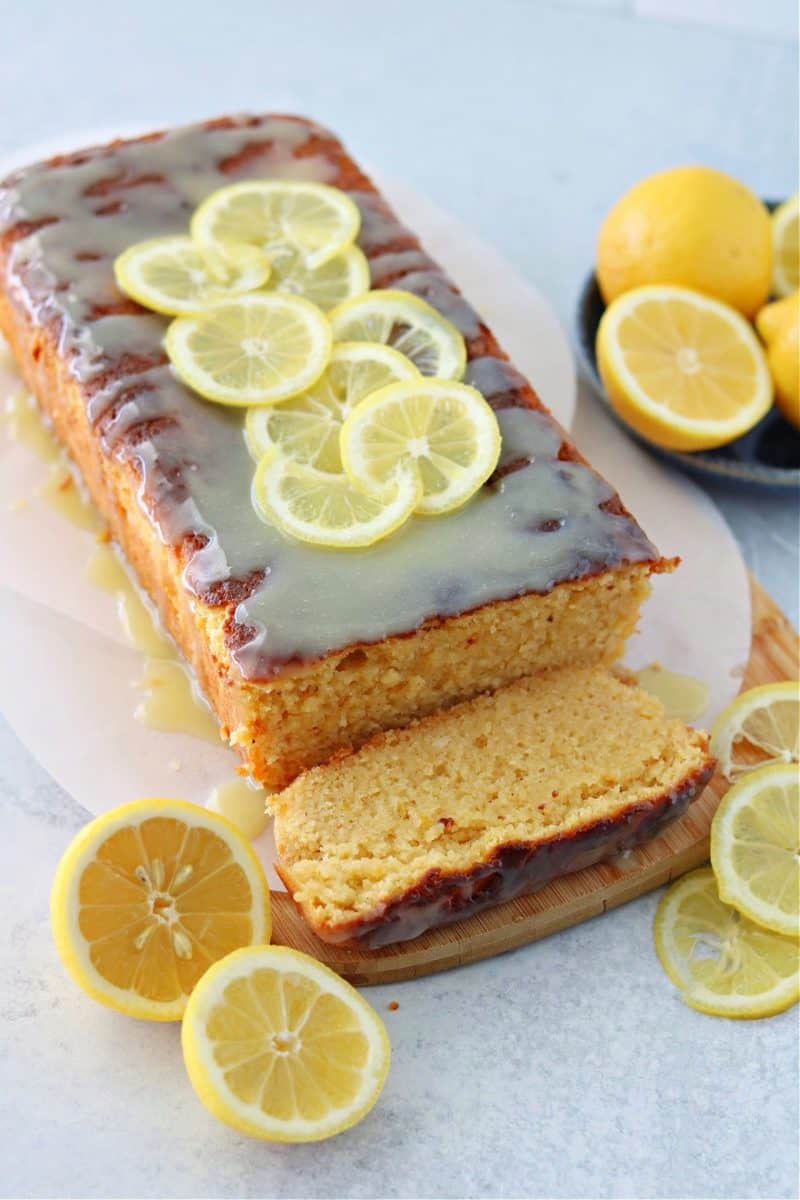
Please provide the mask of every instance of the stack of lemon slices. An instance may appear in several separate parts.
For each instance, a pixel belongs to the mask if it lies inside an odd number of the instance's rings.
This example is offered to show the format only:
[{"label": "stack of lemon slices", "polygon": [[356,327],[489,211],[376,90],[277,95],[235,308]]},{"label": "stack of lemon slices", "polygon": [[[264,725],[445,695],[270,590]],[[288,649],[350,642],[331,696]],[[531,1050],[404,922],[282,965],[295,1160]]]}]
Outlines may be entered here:
[{"label": "stack of lemon slices", "polygon": [[144,306],[175,318],[166,332],[166,351],[179,378],[206,400],[246,409],[245,438],[257,466],[252,494],[259,514],[288,535],[313,544],[336,548],[363,548],[398,530],[412,514],[441,515],[466,503],[494,471],[500,452],[500,432],[493,412],[478,391],[460,382],[467,361],[461,333],[431,306],[407,291],[370,289],[369,263],[355,243],[360,225],[360,210],[344,192],[326,185],[301,181],[271,180],[235,184],[210,195],[194,214],[189,235],[161,238],[131,246],[115,261],[115,275],[121,289]]},{"label": "stack of lemon slices", "polygon": [[711,827],[711,865],[681,878],[662,898],[655,916],[655,943],[661,963],[690,1006],[715,1015],[745,1018],[769,1016],[793,1005],[800,996],[800,799],[798,730],[800,726],[800,691],[794,681],[761,686],[741,694],[716,720],[710,745],[723,775],[734,783],[719,806]]}]

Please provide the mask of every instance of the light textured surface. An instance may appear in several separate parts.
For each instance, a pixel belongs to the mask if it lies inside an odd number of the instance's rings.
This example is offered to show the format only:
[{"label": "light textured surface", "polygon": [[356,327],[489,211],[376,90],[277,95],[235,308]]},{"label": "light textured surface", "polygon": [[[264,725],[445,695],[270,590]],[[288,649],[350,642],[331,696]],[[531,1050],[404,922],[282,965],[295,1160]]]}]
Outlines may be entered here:
[{"label": "light textured surface", "polygon": [[[359,1128],[323,1146],[275,1148],[249,1143],[206,1118],[183,1075],[176,1030],[133,1023],[93,1006],[64,981],[47,932],[47,893],[57,859],[85,814],[48,779],[4,726],[0,731],[0,899],[5,917],[0,943],[0,1192],[3,1196],[794,1197],[798,1191],[797,1012],[753,1024],[718,1021],[684,1009],[656,961],[649,932],[656,896],[511,955],[449,974],[366,993],[387,1021],[394,1063],[381,1104]],[[323,2],[172,5],[144,0],[110,19],[104,3],[3,5],[0,150],[101,123],[169,123],[246,107],[307,111],[341,132],[358,156],[408,180],[496,243],[552,299],[567,324],[602,213],[622,189],[645,172],[682,161],[705,161],[737,173],[762,195],[783,196],[796,187],[796,49],[782,38],[785,8],[778,4],[774,25],[751,21],[763,36],[638,18],[631,3],[553,5],[524,0],[407,0],[402,6]],[[715,491],[758,578],[797,619],[797,510],[792,501]]]}]

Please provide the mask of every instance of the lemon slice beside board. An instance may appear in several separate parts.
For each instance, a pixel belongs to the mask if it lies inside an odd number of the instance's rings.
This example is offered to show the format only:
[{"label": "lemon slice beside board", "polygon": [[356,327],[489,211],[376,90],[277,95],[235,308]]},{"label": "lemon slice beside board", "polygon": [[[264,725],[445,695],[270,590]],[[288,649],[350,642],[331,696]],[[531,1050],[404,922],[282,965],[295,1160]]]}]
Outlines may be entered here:
[{"label": "lemon slice beside board", "polygon": [[265,455],[257,468],[253,483],[253,497],[255,506],[265,519],[290,536],[317,546],[341,549],[359,549],[373,544],[399,529],[410,517],[420,499],[421,490],[415,476],[404,472],[379,496],[369,494],[355,485],[343,474],[332,474],[288,460],[280,454]]},{"label": "lemon slice beside board", "polygon": [[622,294],[605,310],[598,329],[597,352],[599,371],[613,408],[638,434],[662,447],[683,452],[709,449],[730,442],[752,428],[768,411],[772,403],[772,384],[764,352],[751,325],[734,309],[688,289],[669,286],[644,286]]},{"label": "lemon slice beside board", "polygon": [[433,307],[411,293],[394,289],[379,289],[347,301],[333,309],[329,315],[336,342],[367,341],[376,342],[391,346],[408,357],[423,375],[455,380],[460,379],[466,366],[466,345],[460,332]]},{"label": "lemon slice beside board", "polygon": [[242,244],[257,248],[272,259],[298,253],[309,269],[319,268],[354,241],[360,229],[360,213],[355,203],[342,190],[323,184],[297,180],[278,180],[274,179],[237,183],[216,191],[199,206],[191,221],[191,236],[203,247],[217,248]]},{"label": "lemon slice beside board", "polygon": [[188,1074],[199,1098],[213,1115],[240,1132],[272,1142],[306,1142],[326,1139],[357,1123],[374,1106],[386,1079],[392,1054],[384,1024],[357,991],[327,967],[303,953],[284,947],[254,947],[235,953],[211,967],[193,993],[182,1024],[182,1047]]},{"label": "lemon slice beside board", "polygon": [[342,426],[341,451],[345,470],[355,485],[372,491],[385,489],[400,473],[412,472],[419,481],[420,493],[417,512],[429,515],[443,514],[463,505],[482,485],[496,468],[501,448],[501,437],[496,417],[479,391],[466,385],[435,379],[421,379],[389,385],[374,393],[355,408]]},{"label": "lemon slice beside board", "polygon": [[270,262],[264,255],[248,247],[232,247],[223,255],[213,251],[205,252],[189,237],[173,236],[137,243],[126,250],[115,260],[114,271],[117,284],[123,292],[145,307],[166,315],[195,313],[209,304],[262,287],[270,276]]},{"label": "lemon slice beside board", "polygon": [[332,345],[331,329],[323,313],[307,300],[272,292],[259,292],[220,302],[195,315],[177,318],[168,328],[165,344],[172,365],[183,382],[207,399],[231,406],[278,403],[305,390],[315,383],[327,365]]},{"label": "lemon slice beside board", "polygon": [[286,457],[327,472],[342,473],[342,467],[339,443],[341,427],[348,414],[370,394],[392,382],[421,378],[409,359],[388,347],[375,343],[343,343],[334,346],[326,369],[314,385],[299,396],[272,407],[252,407],[247,413],[245,435],[251,454],[257,462],[268,452],[279,451]]},{"label": "lemon slice beside board", "polygon": [[756,1018],[774,1015],[795,1004],[800,996],[800,942],[758,926],[720,898],[714,873],[710,868],[703,868],[684,876],[669,888],[660,901],[654,918],[654,934],[657,953],[663,967],[689,1006],[709,1014],[734,1018]]},{"label": "lemon slice beside board", "polygon": [[800,684],[796,681],[782,681],[750,689],[737,696],[715,721],[711,734],[710,751],[717,758],[720,772],[729,780],[772,763],[797,763],[800,758]]},{"label": "lemon slice beside board", "polygon": [[714,817],[711,832],[711,859],[721,898],[760,926],[791,937],[800,937],[800,779],[796,764],[776,764],[752,773],[739,780],[725,795]]},{"label": "lemon slice beside board", "polygon": [[140,1018],[161,1021],[181,1019],[190,993],[211,963],[239,947],[268,941],[271,933],[270,896],[263,870],[248,841],[229,821],[198,806],[170,799],[145,799],[121,806],[91,821],[74,839],[58,866],[51,894],[51,919],[56,948],[70,974],[88,995],[113,1009]]}]

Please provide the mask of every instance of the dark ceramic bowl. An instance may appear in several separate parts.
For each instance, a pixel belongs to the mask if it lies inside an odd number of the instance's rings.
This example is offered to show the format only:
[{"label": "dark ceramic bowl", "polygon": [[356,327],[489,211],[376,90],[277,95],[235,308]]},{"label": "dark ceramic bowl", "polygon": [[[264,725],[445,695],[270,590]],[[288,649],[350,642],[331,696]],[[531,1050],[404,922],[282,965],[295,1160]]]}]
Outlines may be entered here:
[{"label": "dark ceramic bowl", "polygon": [[581,373],[626,431],[655,454],[676,464],[694,475],[775,490],[784,490],[800,487],[800,432],[792,427],[774,408],[751,430],[729,444],[710,451],[689,453],[666,450],[644,439],[618,418],[612,409],[598,372],[595,348],[597,329],[605,308],[594,273],[587,278],[580,294],[576,316],[576,337]]}]

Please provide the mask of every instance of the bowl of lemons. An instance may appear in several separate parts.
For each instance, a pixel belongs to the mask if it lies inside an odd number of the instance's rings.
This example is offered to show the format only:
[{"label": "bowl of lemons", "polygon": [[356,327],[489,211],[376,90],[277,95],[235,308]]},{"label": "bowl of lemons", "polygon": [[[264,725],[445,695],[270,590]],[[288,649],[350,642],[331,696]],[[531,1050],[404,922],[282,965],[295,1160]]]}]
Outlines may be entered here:
[{"label": "bowl of lemons", "polygon": [[762,201],[739,181],[710,167],[690,166],[665,170],[642,180],[621,197],[606,216],[599,232],[595,268],[582,287],[577,314],[577,343],[584,375],[620,422],[637,440],[696,474],[780,489],[800,487],[800,193],[781,203]]}]

